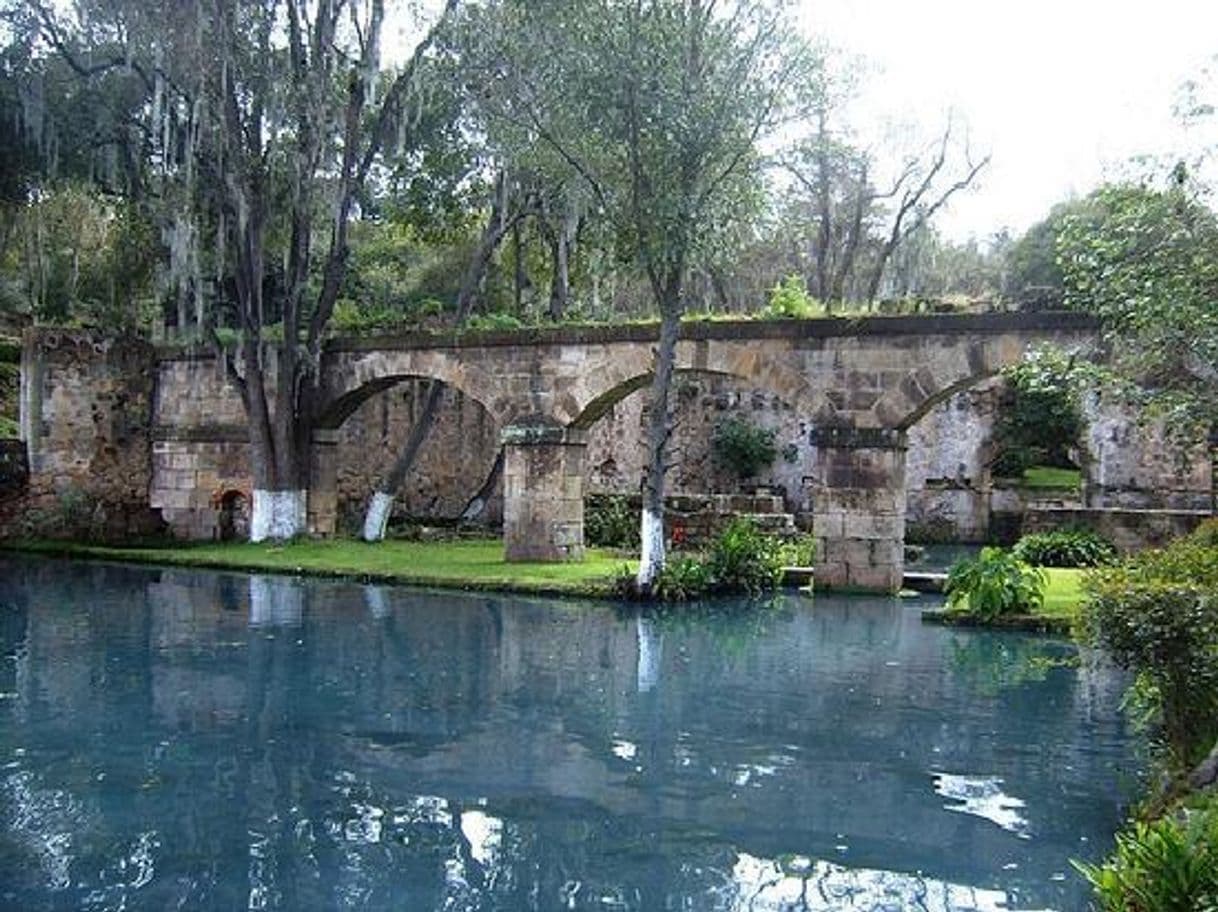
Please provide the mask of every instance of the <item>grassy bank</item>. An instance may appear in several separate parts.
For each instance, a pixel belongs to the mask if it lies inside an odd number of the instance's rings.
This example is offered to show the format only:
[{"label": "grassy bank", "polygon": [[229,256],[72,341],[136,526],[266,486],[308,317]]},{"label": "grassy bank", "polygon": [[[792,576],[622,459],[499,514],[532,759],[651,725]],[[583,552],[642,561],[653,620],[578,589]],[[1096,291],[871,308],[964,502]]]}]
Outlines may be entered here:
[{"label": "grassy bank", "polygon": [[1042,608],[1033,614],[1006,615],[988,620],[979,617],[962,608],[948,609],[930,609],[923,612],[923,620],[957,626],[977,626],[1053,633],[1067,636],[1072,631],[1083,596],[1081,582],[1084,569],[1043,568],[1047,579]]},{"label": "grassy bank", "polygon": [[283,544],[209,543],[138,547],[115,547],[64,542],[30,541],[4,543],[7,549],[39,554],[214,569],[230,569],[352,578],[381,582],[547,594],[603,596],[611,592],[613,578],[633,562],[604,550],[589,549],[583,562],[561,563],[505,563],[501,540],[492,539],[433,542],[393,541],[371,544],[349,539],[301,540]]}]

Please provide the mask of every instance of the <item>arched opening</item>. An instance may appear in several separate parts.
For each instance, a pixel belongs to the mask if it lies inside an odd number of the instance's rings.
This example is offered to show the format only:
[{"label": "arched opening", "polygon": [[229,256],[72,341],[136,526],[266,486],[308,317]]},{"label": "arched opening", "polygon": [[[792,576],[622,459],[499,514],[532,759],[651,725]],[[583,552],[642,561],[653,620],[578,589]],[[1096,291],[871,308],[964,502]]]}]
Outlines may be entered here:
[{"label": "arched opening", "polygon": [[[800,407],[752,380],[723,371],[686,368],[676,371],[672,393],[674,424],[668,447],[670,470],[666,480],[668,533],[675,544],[697,545],[732,514],[747,513],[776,532],[793,533],[797,523],[811,524],[808,472],[813,456],[808,415]],[[589,544],[632,544],[638,525],[639,498],[645,464],[649,374],[628,379],[591,402],[575,423],[588,431],[585,459],[585,530]],[[756,469],[743,476],[715,443],[728,423],[768,445],[771,458],[762,460]]]},{"label": "arched opening", "polygon": [[221,541],[239,541],[249,539],[250,505],[248,494],[240,490],[230,489],[221,493],[217,499],[216,537]]},{"label": "arched opening", "polygon": [[490,487],[476,521],[495,526],[502,517],[502,496],[495,476],[501,424],[482,402],[460,389],[435,377],[405,374],[379,378],[339,398],[324,415],[323,425],[332,428],[334,472],[338,531],[353,534],[360,532],[369,499],[392,471],[417,423],[423,420],[434,385],[438,385],[439,399],[412,464],[395,491],[391,522],[396,526],[451,525],[459,520],[472,499],[485,488]]}]

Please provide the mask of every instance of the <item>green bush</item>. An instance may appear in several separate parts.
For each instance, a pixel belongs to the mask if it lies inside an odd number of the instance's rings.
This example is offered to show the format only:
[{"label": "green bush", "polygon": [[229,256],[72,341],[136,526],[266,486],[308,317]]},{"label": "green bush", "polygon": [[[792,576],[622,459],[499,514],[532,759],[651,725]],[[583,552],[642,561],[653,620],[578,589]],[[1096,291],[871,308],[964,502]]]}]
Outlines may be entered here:
[{"label": "green bush", "polygon": [[1117,835],[1115,853],[1102,865],[1074,864],[1092,886],[1100,912],[1218,912],[1218,807],[1211,801],[1207,806],[1150,822],[1136,822],[1130,830]]},{"label": "green bush", "polygon": [[640,541],[640,521],[638,511],[631,508],[627,497],[620,495],[602,495],[588,498],[585,511],[585,540],[590,545],[600,547],[623,548],[638,548]]},{"label": "green bush", "polygon": [[466,323],[467,328],[474,330],[507,331],[523,328],[525,324],[522,320],[512,314],[501,312],[495,312],[486,314],[476,314],[470,317]]},{"label": "green bush", "polygon": [[[738,516],[714,540],[708,553],[702,556],[672,556],[667,560],[654,588],[655,597],[664,601],[684,601],[712,594],[741,594],[756,595],[777,589],[781,581],[784,558],[784,544],[778,539],[759,530],[751,520]],[[636,596],[633,576],[627,577],[625,570],[614,584],[619,595],[630,597]]]},{"label": "green bush", "polygon": [[1087,596],[1081,609],[1082,635],[1088,642],[1106,649],[1120,666],[1136,673],[1138,681],[1137,691],[1150,708],[1159,745],[1164,751],[1170,774],[1184,773],[1205,754],[1218,738],[1218,548],[1207,548],[1186,538],[1161,551],[1146,552],[1113,567],[1094,570],[1083,580]]},{"label": "green bush", "polygon": [[656,582],[656,594],[659,599],[668,602],[683,602],[706,595],[712,587],[713,582],[709,566],[697,557],[687,556],[677,556],[667,560]]},{"label": "green bush", "polygon": [[782,543],[776,538],[760,531],[752,521],[738,516],[714,539],[707,561],[714,590],[719,592],[756,594],[776,589],[780,585],[784,563]]},{"label": "green bush", "polygon": [[1034,566],[1064,568],[1093,567],[1111,563],[1117,558],[1117,551],[1113,543],[1092,529],[1076,528],[1024,535],[1014,546],[1013,553],[1016,558]]},{"label": "green bush", "polygon": [[778,454],[775,442],[776,431],[759,427],[743,419],[730,418],[718,424],[713,434],[712,448],[716,461],[731,470],[742,480],[752,477],[773,463]]},{"label": "green bush", "polygon": [[1201,522],[1195,530],[1188,536],[1188,540],[1198,546],[1206,548],[1218,548],[1218,517],[1212,517]]},{"label": "green bush", "polygon": [[1020,478],[1028,468],[1037,466],[1071,467],[1070,450],[1078,444],[1083,426],[1073,360],[1058,351],[1043,349],[1032,353],[1022,362],[1003,371],[1005,382],[993,431],[998,456],[992,467],[996,477]]},{"label": "green bush", "polygon": [[803,278],[798,275],[790,275],[772,289],[762,316],[769,318],[786,318],[805,319],[824,313],[824,307],[808,293]]},{"label": "green bush", "polygon": [[951,567],[945,587],[949,607],[964,607],[970,612],[986,619],[1009,614],[1031,613],[1042,607],[1046,578],[1043,572],[1026,564],[1004,549],[988,546],[975,558],[960,560]]}]

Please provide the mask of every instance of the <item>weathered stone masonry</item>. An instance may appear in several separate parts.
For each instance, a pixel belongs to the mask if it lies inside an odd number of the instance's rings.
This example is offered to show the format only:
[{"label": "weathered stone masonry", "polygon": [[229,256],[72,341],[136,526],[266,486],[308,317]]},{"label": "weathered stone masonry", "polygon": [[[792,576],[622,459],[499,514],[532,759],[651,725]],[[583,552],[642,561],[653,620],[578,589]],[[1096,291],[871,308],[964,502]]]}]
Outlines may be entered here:
[{"label": "weathered stone masonry", "polygon": [[[993,314],[774,322],[696,323],[685,325],[677,350],[678,375],[728,377],[786,403],[816,437],[815,455],[804,473],[812,485],[819,579],[823,584],[890,589],[899,583],[904,519],[904,434],[939,403],[1017,361],[1030,345],[1049,341],[1076,348],[1093,342],[1093,326],[1077,314]],[[581,541],[585,435],[615,405],[647,384],[656,327],[628,326],[334,341],[325,349],[322,365],[323,397],[312,450],[313,474],[309,505],[310,528],[318,534],[333,534],[337,525],[342,432],[349,418],[370,400],[408,379],[437,379],[488,414],[505,435],[505,521],[508,552],[562,560],[577,556]],[[144,353],[156,371],[141,370],[145,402],[151,401],[150,446],[139,455],[145,468],[123,482],[144,486],[148,500],[181,533],[206,537],[216,532],[216,499],[247,488],[244,416],[237,398],[206,355],[164,351]],[[54,430],[29,439],[32,472],[40,459],[58,459],[77,445],[69,425],[44,402],[28,411]],[[31,377],[38,372],[41,347],[36,333],[27,338]],[[73,395],[44,380],[41,389],[54,402]],[[79,383],[85,398],[95,395],[82,366]],[[556,439],[535,440],[529,435],[542,426]],[[107,377],[104,361],[98,363],[99,377]]]}]

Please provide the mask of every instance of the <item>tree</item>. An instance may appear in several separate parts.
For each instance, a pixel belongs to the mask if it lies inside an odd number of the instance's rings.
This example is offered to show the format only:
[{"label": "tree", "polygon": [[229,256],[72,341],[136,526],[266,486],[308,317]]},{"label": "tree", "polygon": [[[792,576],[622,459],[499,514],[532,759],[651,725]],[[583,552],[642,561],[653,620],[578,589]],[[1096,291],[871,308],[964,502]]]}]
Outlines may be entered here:
[{"label": "tree", "polygon": [[1201,200],[1200,189],[1178,168],[1165,189],[1135,184],[1106,185],[1089,196],[1087,208],[1064,218],[1057,242],[1067,304],[1094,313],[1101,317],[1115,367],[1199,427],[1218,421],[1218,218]]},{"label": "tree", "polygon": [[496,48],[501,69],[489,70],[497,117],[527,141],[536,142],[585,183],[631,253],[632,262],[645,277],[661,322],[650,387],[638,588],[650,591],[664,563],[663,506],[666,447],[671,428],[669,396],[690,270],[710,256],[719,233],[751,200],[758,175],[758,141],[782,121],[794,91],[807,75],[812,55],[797,39],[783,3],[760,0],[586,0],[576,3],[547,0],[537,3],[504,2],[498,9],[504,41]]},{"label": "tree", "polygon": [[1064,289],[1064,277],[1058,259],[1058,237],[1067,222],[1074,224],[1076,233],[1093,221],[1092,213],[1098,213],[1099,209],[1092,198],[1067,200],[1055,205],[1044,219],[1033,225],[1010,246],[1006,258],[1006,274],[1003,291],[1005,296],[1022,307],[1053,308],[1063,305]]},{"label": "tree", "polygon": [[[254,484],[251,539],[290,537],[305,530],[309,461],[322,344],[346,273],[351,220],[383,152],[409,149],[412,138],[409,110],[418,94],[421,62],[435,38],[435,25],[399,72],[382,81],[379,36],[387,12],[383,0],[360,4],[282,0],[193,2],[165,9],[139,0],[82,6],[76,19],[32,0],[44,39],[85,79],[112,73],[135,73],[147,97],[145,127],[164,199],[178,206],[172,221],[183,247],[196,249],[205,225],[215,230],[219,280],[232,294],[241,342],[236,352],[220,344],[214,313],[204,313],[196,256],[171,257],[170,263],[197,304],[197,320],[209,334],[248,415]],[[440,22],[456,8],[457,0],[446,0]],[[313,250],[318,235],[326,237],[320,257]]]}]

